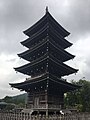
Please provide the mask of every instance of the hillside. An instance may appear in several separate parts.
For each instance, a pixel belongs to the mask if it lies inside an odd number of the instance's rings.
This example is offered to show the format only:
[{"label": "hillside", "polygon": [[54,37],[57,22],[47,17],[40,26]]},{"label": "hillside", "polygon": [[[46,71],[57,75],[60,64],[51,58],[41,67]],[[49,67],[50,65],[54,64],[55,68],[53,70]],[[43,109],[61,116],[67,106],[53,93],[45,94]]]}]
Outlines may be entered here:
[{"label": "hillside", "polygon": [[7,96],[2,99],[0,99],[0,102],[12,103],[17,105],[24,106],[25,105],[25,101],[27,94],[25,93],[23,94],[21,94],[16,96],[10,97],[12,96]]}]

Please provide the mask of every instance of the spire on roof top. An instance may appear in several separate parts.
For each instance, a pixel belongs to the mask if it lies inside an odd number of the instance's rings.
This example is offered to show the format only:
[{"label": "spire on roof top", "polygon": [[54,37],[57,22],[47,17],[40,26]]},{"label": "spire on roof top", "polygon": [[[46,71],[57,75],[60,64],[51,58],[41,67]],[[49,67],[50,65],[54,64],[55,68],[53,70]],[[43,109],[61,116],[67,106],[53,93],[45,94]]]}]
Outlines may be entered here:
[{"label": "spire on roof top", "polygon": [[48,6],[46,6],[46,13],[48,13]]}]

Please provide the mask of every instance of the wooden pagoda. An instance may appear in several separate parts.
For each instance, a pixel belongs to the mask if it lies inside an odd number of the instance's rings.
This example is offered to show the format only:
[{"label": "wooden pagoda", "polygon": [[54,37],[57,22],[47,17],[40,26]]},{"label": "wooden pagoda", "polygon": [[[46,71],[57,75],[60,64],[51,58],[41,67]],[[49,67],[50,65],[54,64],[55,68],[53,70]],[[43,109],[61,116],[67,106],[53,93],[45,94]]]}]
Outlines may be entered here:
[{"label": "wooden pagoda", "polygon": [[21,42],[22,45],[28,48],[29,49],[24,52],[17,55],[20,57],[30,62],[29,63],[25,65],[15,68],[15,71],[31,76],[32,77],[26,78],[27,79],[23,82],[19,83],[10,83],[11,87],[17,88],[17,89],[25,91],[28,93],[27,104],[27,108],[28,108],[34,111],[42,112],[46,112],[47,114],[50,112],[58,112],[63,108],[64,102],[64,93],[75,90],[76,89],[80,87],[67,82],[66,80],[62,79],[62,76],[69,75],[77,72],[78,70],[71,67],[65,64],[64,62],[74,58],[75,56],[67,52],[65,49],[71,46],[73,44],[71,43],[64,38],[70,34],[70,33],[63,28],[52,16],[48,11],[48,8],[46,8],[46,12],[44,16],[36,23],[31,27],[28,29],[24,31],[24,34],[28,36],[29,38]]}]

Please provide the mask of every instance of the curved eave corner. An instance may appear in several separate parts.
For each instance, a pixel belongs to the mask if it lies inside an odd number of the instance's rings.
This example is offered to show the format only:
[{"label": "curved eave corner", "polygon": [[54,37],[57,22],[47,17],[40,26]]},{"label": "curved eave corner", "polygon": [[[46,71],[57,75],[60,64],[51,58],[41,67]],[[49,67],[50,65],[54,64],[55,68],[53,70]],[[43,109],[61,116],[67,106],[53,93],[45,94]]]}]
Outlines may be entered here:
[{"label": "curved eave corner", "polygon": [[18,56],[19,57],[21,58],[21,53],[17,54]]},{"label": "curved eave corner", "polygon": [[22,44],[20,45],[26,46],[24,44],[26,40],[19,42]]},{"label": "curved eave corner", "polygon": [[76,56],[74,55],[73,54],[71,59],[73,60]]},{"label": "curved eave corner", "polygon": [[70,44],[69,47],[70,47],[74,44],[70,42],[68,43]]},{"label": "curved eave corner", "polygon": [[18,84],[20,83],[9,83],[9,84],[13,90],[13,88],[14,88],[18,89],[22,91],[24,91],[24,89],[22,89]]},{"label": "curved eave corner", "polygon": [[17,72],[15,73],[19,72],[22,73],[20,69],[20,67],[16,68],[12,68]]},{"label": "curved eave corner", "polygon": [[11,83],[8,84],[13,88],[15,84]]},{"label": "curved eave corner", "polygon": [[23,56],[22,53],[18,53],[20,54],[17,54],[20,59],[24,57]]},{"label": "curved eave corner", "polygon": [[79,70],[80,69],[73,69],[75,70],[74,74],[75,72],[75,76]]},{"label": "curved eave corner", "polygon": [[73,86],[74,90],[79,89],[83,86],[79,85],[75,85],[77,84],[68,83],[71,84]]}]

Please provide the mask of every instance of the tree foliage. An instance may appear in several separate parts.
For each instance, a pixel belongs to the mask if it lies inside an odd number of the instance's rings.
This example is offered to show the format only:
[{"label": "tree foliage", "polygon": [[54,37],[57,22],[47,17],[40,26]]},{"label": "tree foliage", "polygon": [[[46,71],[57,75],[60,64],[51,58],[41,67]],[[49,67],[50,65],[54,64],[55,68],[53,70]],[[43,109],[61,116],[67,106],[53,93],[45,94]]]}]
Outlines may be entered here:
[{"label": "tree foliage", "polygon": [[79,110],[81,111],[85,111],[90,112],[90,82],[85,80],[80,80],[77,82],[72,81],[73,84],[81,85],[82,87],[80,89],[70,92],[67,93],[65,99],[65,106],[68,107],[75,107]]}]

